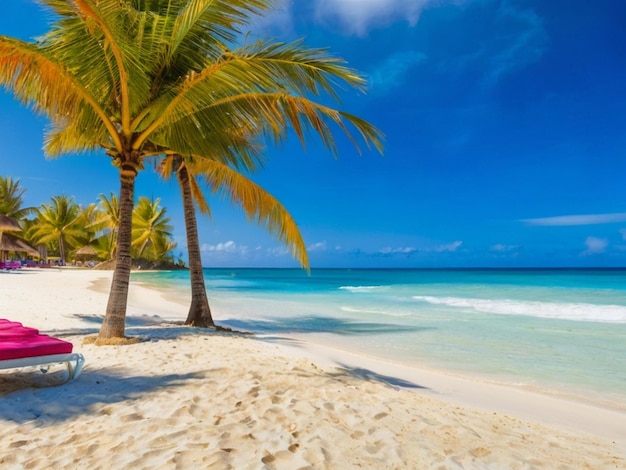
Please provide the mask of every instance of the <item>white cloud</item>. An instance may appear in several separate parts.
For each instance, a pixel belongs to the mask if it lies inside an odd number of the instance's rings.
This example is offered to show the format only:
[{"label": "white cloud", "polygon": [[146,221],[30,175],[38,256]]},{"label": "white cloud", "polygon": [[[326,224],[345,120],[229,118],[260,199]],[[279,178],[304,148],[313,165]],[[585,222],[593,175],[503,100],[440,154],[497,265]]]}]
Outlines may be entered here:
[{"label": "white cloud", "polygon": [[243,246],[237,245],[233,240],[213,245],[207,244],[203,244],[200,251],[210,254],[222,254],[226,253],[231,254],[236,253],[244,255],[248,252],[248,246]]},{"label": "white cloud", "polygon": [[423,9],[431,3],[435,3],[431,0],[317,0],[315,6],[315,15],[317,20],[323,22],[333,22],[338,21],[345,32],[352,35],[363,36],[371,29],[389,24],[396,21],[407,21],[411,26],[416,24]]},{"label": "white cloud", "polygon": [[432,253],[455,252],[462,246],[463,241],[456,241],[451,243],[417,248],[412,246],[404,247],[398,247],[394,248],[389,246],[381,249],[374,254],[378,255],[388,256],[397,255],[404,255],[408,256],[418,252],[425,253]]},{"label": "white cloud", "polygon": [[402,254],[408,255],[413,253],[417,251],[417,249],[413,247],[402,247],[396,248],[386,247],[381,249],[378,253],[381,254],[385,255]]},{"label": "white cloud", "polygon": [[456,250],[462,246],[462,241],[457,241],[447,244],[440,245],[434,248],[433,251],[438,252],[455,252]]},{"label": "white cloud", "polygon": [[585,240],[585,245],[587,246],[587,250],[582,253],[584,255],[588,255],[599,254],[604,253],[608,245],[608,240],[590,236]]},{"label": "white cloud", "polygon": [[283,246],[279,246],[277,247],[267,248],[266,251],[267,255],[275,257],[281,257],[290,254],[290,250],[287,248]]},{"label": "white cloud", "polygon": [[308,247],[307,246],[307,251],[311,252],[316,251],[326,251],[327,247],[327,243],[328,242],[324,241],[322,242],[318,242],[313,244]]},{"label": "white cloud", "polygon": [[384,93],[401,84],[404,80],[407,72],[413,67],[427,59],[426,55],[420,52],[410,50],[397,53],[389,57],[382,63],[377,66],[369,75],[369,83],[372,90]]},{"label": "white cloud", "polygon": [[574,215],[573,215],[528,219],[523,219],[522,221],[530,225],[543,226],[574,226],[593,225],[613,223],[622,222],[626,221],[626,213],[611,213],[609,214]]},{"label": "white cloud", "polygon": [[520,245],[511,245],[497,244],[490,247],[491,252],[492,251],[499,252],[508,252],[515,251],[520,249]]}]

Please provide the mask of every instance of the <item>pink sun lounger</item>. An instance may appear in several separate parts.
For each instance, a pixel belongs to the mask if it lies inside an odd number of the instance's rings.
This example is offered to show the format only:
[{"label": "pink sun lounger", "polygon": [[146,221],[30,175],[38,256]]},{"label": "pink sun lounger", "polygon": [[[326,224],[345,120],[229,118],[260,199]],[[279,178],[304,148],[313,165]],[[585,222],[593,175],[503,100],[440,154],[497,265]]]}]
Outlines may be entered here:
[{"label": "pink sun lounger", "polygon": [[20,323],[0,318],[0,369],[8,369],[32,366],[40,366],[42,372],[46,372],[51,364],[58,363],[66,364],[69,375],[68,381],[78,377],[84,364],[84,358],[82,354],[74,353],[72,343],[42,334],[36,329],[24,326]]}]

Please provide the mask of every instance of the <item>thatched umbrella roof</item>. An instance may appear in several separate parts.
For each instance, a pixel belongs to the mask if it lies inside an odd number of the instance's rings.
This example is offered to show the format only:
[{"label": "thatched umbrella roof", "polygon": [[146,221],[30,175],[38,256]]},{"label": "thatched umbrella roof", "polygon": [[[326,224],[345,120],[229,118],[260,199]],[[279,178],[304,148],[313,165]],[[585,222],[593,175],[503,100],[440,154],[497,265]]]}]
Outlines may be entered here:
[{"label": "thatched umbrella roof", "polygon": [[78,257],[82,257],[86,258],[93,257],[97,257],[97,253],[93,246],[89,245],[86,245],[81,248],[74,253]]},{"label": "thatched umbrella roof", "polygon": [[3,214],[0,214],[0,232],[15,231],[20,231],[21,227],[17,221]]},{"label": "thatched umbrella roof", "polygon": [[39,256],[39,252],[35,249],[22,240],[12,236],[5,233],[0,233],[0,251],[9,252],[24,252],[32,256]]}]

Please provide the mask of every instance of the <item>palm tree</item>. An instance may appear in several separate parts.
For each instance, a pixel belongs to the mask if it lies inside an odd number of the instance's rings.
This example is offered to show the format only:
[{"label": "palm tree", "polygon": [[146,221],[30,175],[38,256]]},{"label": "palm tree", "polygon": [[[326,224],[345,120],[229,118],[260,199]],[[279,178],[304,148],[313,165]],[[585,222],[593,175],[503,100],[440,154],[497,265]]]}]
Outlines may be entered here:
[{"label": "palm tree", "polygon": [[172,251],[177,248],[177,243],[170,238],[163,236],[161,237],[156,237],[153,243],[151,243],[149,252],[146,257],[148,260],[160,262],[161,261],[166,261],[173,264],[174,262],[174,258]]},{"label": "palm tree", "polygon": [[66,255],[68,247],[83,245],[89,240],[89,236],[85,231],[85,215],[80,206],[73,201],[73,198],[63,195],[61,196],[53,196],[51,204],[42,204],[41,208],[36,209],[37,215],[36,221],[30,232],[32,239],[41,244],[58,244],[59,255],[62,260],[66,260]]},{"label": "palm tree", "polygon": [[0,214],[1,214],[16,220],[21,220],[33,212],[34,208],[30,207],[23,207],[23,196],[26,190],[26,189],[20,186],[20,180],[15,180],[10,177],[4,177],[0,176]]},{"label": "palm tree", "polygon": [[119,199],[112,192],[108,198],[104,193],[99,195],[96,214],[94,221],[88,226],[103,234],[99,238],[105,242],[103,247],[109,260],[114,258],[117,241],[117,234],[119,223]]},{"label": "palm tree", "polygon": [[170,238],[173,227],[169,223],[170,219],[166,215],[166,209],[159,207],[160,202],[159,198],[152,202],[147,198],[141,197],[134,209],[133,214],[132,246],[135,248],[136,258],[140,258],[145,255],[146,248],[161,245],[160,240]]},{"label": "palm tree", "polygon": [[53,124],[46,134],[45,149],[47,156],[104,148],[120,174],[120,211],[116,264],[105,316],[98,338],[124,337],[126,310],[131,263],[132,217],[135,180],[146,159],[168,150],[182,155],[211,159],[243,169],[254,167],[254,155],[232,139],[229,129],[243,129],[253,135],[266,135],[276,141],[283,140],[291,129],[304,144],[308,130],[314,131],[331,151],[336,151],[331,122],[351,136],[346,124],[351,124],[366,142],[380,148],[380,133],[376,128],[355,116],[313,101],[323,93],[337,99],[337,88],[341,83],[358,88],[364,85],[364,79],[323,50],[305,48],[301,42],[285,43],[258,41],[233,49],[240,28],[250,23],[251,17],[272,7],[274,0],[193,0],[186,2],[171,0],[66,0],[41,0],[56,14],[52,31],[34,44],[0,36],[0,82],[19,99],[50,118]]},{"label": "palm tree", "polygon": [[170,154],[162,162],[160,169],[161,175],[167,178],[176,173],[182,195],[186,230],[191,286],[191,304],[185,324],[202,327],[216,327],[211,312],[205,287],[194,202],[203,214],[210,214],[210,210],[197,179],[201,177],[214,193],[219,192],[230,197],[231,202],[242,207],[247,216],[265,227],[291,248],[293,254],[303,267],[308,268],[308,258],[302,237],[295,221],[281,203],[268,193],[239,172],[215,160],[189,158],[185,159],[180,154]]}]

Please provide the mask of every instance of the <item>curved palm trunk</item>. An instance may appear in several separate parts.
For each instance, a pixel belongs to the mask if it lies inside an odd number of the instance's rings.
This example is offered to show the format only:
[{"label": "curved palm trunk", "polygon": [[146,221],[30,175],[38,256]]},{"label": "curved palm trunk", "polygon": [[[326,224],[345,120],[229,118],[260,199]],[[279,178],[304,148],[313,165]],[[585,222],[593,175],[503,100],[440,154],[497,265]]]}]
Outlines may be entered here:
[{"label": "curved palm trunk", "polygon": [[122,164],[120,172],[121,187],[120,192],[120,206],[118,236],[115,267],[105,316],[99,334],[98,339],[119,338],[125,337],[125,321],[131,265],[132,220],[134,188],[137,171],[132,164]]},{"label": "curved palm trunk", "polygon": [[188,171],[184,165],[180,165],[177,174],[183,197],[184,213],[187,240],[191,285],[191,303],[188,316],[184,324],[199,327],[214,327],[215,324],[213,320],[206,293],[201,258],[197,226],[195,211],[192,197]]}]

